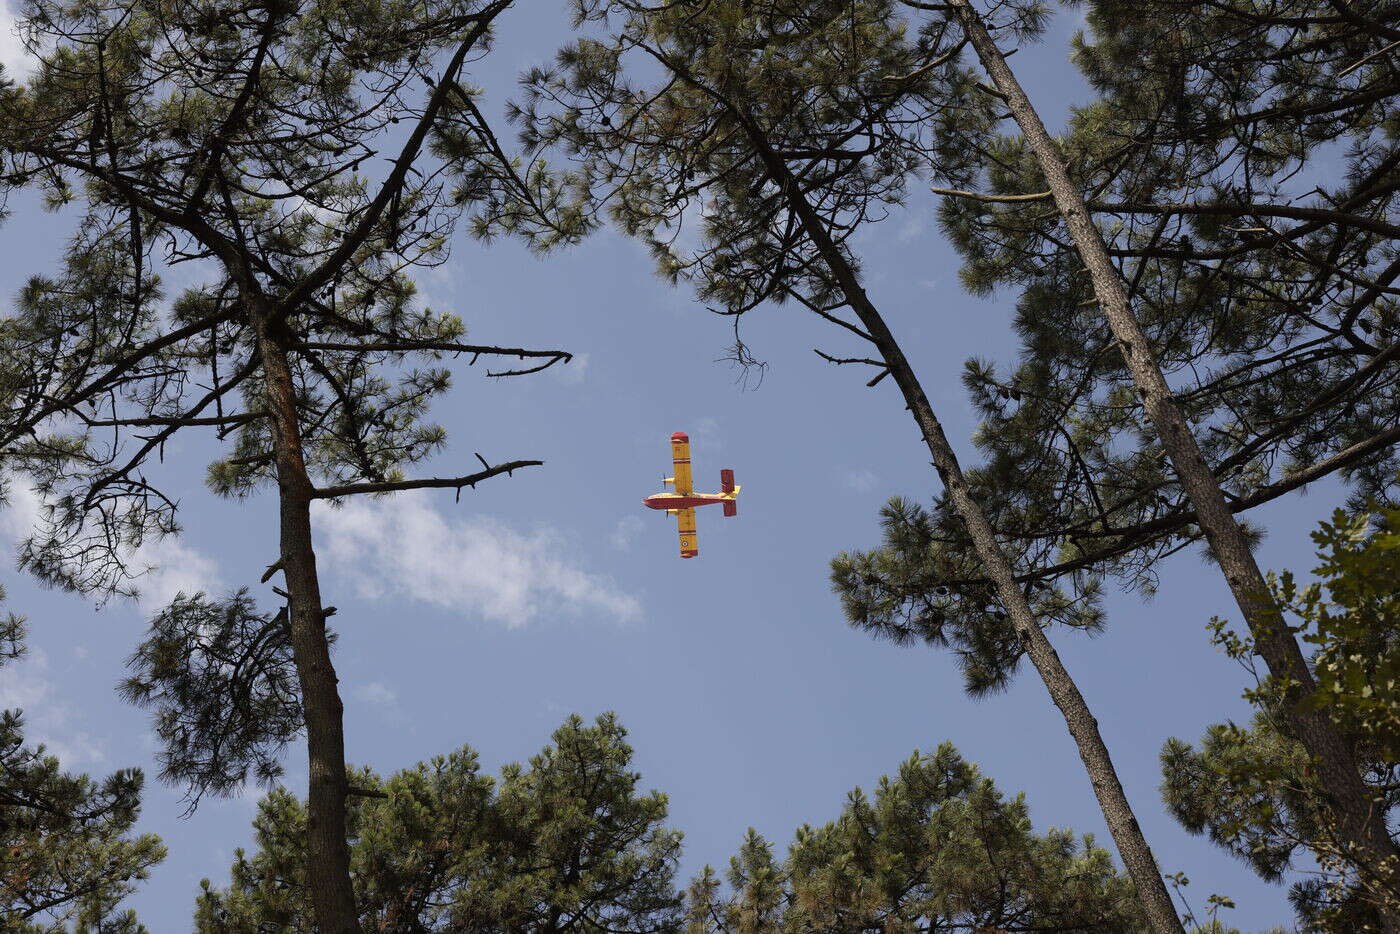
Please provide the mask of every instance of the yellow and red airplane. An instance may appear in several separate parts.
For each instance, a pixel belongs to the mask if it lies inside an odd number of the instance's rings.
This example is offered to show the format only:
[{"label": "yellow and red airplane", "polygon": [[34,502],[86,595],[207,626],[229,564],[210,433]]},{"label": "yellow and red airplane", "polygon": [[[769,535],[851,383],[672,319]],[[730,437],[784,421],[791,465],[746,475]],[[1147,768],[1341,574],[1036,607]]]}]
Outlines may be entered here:
[{"label": "yellow and red airplane", "polygon": [[663,484],[674,485],[674,491],[655,494],[644,499],[642,503],[653,509],[663,510],[677,517],[681,558],[690,558],[698,555],[698,541],[696,533],[695,507],[716,503],[723,504],[723,516],[730,517],[737,515],[737,498],[741,488],[734,483],[734,474],[732,469],[721,469],[721,492],[713,494],[694,493],[688,436],[682,432],[676,432],[671,436],[674,476],[663,479]]}]

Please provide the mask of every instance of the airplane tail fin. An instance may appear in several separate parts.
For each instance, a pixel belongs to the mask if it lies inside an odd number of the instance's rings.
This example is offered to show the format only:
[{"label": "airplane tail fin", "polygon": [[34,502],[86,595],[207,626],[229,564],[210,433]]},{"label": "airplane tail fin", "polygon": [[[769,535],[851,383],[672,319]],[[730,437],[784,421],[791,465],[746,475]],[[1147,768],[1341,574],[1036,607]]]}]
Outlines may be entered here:
[{"label": "airplane tail fin", "polygon": [[[721,469],[721,491],[726,494],[737,493],[737,488],[734,482],[734,473],[732,469]],[[726,518],[737,515],[737,498],[732,498],[722,503],[723,514]]]}]

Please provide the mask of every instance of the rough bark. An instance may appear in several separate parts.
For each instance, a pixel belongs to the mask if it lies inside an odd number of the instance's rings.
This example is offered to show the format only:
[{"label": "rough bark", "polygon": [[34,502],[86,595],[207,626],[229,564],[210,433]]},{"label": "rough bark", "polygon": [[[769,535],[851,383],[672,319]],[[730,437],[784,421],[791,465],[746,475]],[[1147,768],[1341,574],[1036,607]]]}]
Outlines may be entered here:
[{"label": "rough bark", "polygon": [[[970,0],[948,0],[967,37],[1038,160],[1055,203],[1090,276],[1097,301],[1127,363],[1149,416],[1220,566],[1262,658],[1273,675],[1289,684],[1283,712],[1290,729],[1317,762],[1319,777],[1330,802],[1342,838],[1383,882],[1391,886],[1400,851],[1390,838],[1362,778],[1350,746],[1326,713],[1300,703],[1315,687],[1300,648],[1273,598],[1248,544],[1171,393],[1152,348],[1132,310],[1120,276],[1057,147]],[[1400,917],[1386,917],[1387,931],[1400,932]]]},{"label": "rough bark", "polygon": [[1087,771],[1102,812],[1153,931],[1157,934],[1185,934],[1155,859],[1132,810],[1090,708],[1037,621],[1025,594],[1016,583],[1012,566],[998,545],[991,527],[964,478],[956,456],[917,377],[890,330],[860,284],[858,276],[838,246],[757,124],[744,113],[736,113],[772,176],[782,187],[807,236],[812,240],[896,382],[918,426],[934,465],[968,531],[985,568],[1026,652],[1063,717]]},{"label": "rough bark", "polygon": [[350,859],[346,833],[346,802],[348,783],[345,767],[342,702],[338,692],[338,680],[330,656],[311,534],[310,509],[314,491],[305,464],[293,381],[284,343],[265,303],[253,298],[248,312],[255,332],[265,380],[266,405],[274,420],[273,441],[279,491],[280,555],[286,585],[294,660],[298,674],[306,728],[309,765],[307,865],[308,881],[317,928],[323,934],[361,934],[350,874]]}]

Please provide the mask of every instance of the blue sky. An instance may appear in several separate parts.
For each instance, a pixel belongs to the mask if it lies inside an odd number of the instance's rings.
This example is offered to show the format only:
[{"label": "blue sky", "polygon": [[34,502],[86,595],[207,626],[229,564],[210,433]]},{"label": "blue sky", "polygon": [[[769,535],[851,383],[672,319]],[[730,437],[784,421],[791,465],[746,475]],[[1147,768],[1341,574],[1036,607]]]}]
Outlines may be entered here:
[{"label": "blue sky", "polygon": [[[841,333],[795,308],[762,308],[746,318],[745,340],[769,365],[761,387],[744,390],[723,355],[730,325],[655,278],[643,248],[609,232],[544,261],[509,243],[458,242],[452,263],[420,280],[431,305],[460,313],[474,342],[569,349],[576,361],[537,376],[500,382],[464,365],[436,414],[449,430],[449,447],[423,474],[470,473],[477,450],[490,461],[535,457],[546,464],[462,493],[418,492],[316,516],[325,599],[334,606],[349,758],[385,773],[470,743],[490,770],[533,754],[566,715],[616,711],[630,731],[644,785],[670,794],[672,824],[686,833],[682,883],[706,862],[723,866],[750,825],[784,846],[798,825],[834,818],[852,786],[869,787],[911,753],[950,740],[1008,793],[1025,791],[1037,827],[1071,827],[1111,844],[1072,741],[1034,672],[1023,672],[1007,693],[975,702],[963,696],[953,660],[930,649],[890,647],[848,628],[828,584],[827,562],[837,551],[878,544],[877,509],[892,494],[928,499],[938,483],[892,380],[866,390],[866,374],[828,365],[811,351],[851,351]],[[275,597],[255,581],[277,552],[273,502],[267,494],[241,504],[214,499],[201,485],[211,441],[190,434],[169,447],[160,481],[182,499],[185,534],[154,549],[145,602],[105,605],[40,589],[13,570],[4,573],[10,609],[30,617],[32,657],[0,673],[0,707],[24,706],[32,738],[48,742],[69,767],[99,773],[139,764],[150,781],[140,828],[161,834],[171,855],[130,902],[154,932],[187,930],[200,877],[224,884],[234,847],[247,844],[256,796],[205,803],[186,820],[179,792],[158,783],[149,722],[112,691],[153,607],[181,587],[221,593],[246,584],[270,607]],[[1097,715],[1127,791],[1164,871],[1186,871],[1197,909],[1215,891],[1237,901],[1226,920],[1248,931],[1289,921],[1286,893],[1172,822],[1159,804],[1157,753],[1167,736],[1195,739],[1211,721],[1247,718],[1244,672],[1208,645],[1206,620],[1233,608],[1219,574],[1195,552],[1167,562],[1155,601],[1111,595],[1106,635],[1050,634]],[[971,463],[974,423],[958,379],[965,357],[1013,358],[1009,296],[975,299],[959,290],[956,258],[936,234],[930,196],[868,231],[859,244],[869,291],[912,360],[961,455]],[[679,560],[673,520],[640,506],[669,466],[668,434],[689,431],[698,488],[717,488],[720,468],[732,467],[744,488],[738,519],[700,510],[700,558]],[[566,34],[567,16],[553,4],[519,6],[501,20],[498,48],[470,80],[491,90],[497,112],[517,73],[548,56]],[[1270,532],[1259,553],[1264,567],[1306,569],[1314,563],[1307,533],[1342,497],[1334,486],[1321,484],[1251,515]],[[10,301],[25,278],[49,268],[66,235],[63,217],[37,215],[22,212],[0,229],[0,294]],[[1050,123],[1086,93],[1065,59],[1074,17],[1061,14],[1044,43],[1012,60]],[[11,540],[32,506],[20,490],[0,523]],[[288,783],[304,791],[305,753],[295,746],[288,756]]]}]

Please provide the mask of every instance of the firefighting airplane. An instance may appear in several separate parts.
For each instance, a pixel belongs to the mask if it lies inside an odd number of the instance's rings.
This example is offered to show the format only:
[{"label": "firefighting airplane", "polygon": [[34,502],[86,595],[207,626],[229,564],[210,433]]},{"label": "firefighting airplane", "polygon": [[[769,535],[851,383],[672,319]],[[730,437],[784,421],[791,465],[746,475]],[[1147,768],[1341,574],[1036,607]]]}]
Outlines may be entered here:
[{"label": "firefighting airplane", "polygon": [[737,499],[741,487],[734,484],[734,474],[732,469],[721,469],[721,492],[713,494],[694,493],[693,488],[688,435],[676,431],[671,437],[671,442],[675,476],[663,479],[663,484],[672,484],[675,491],[655,494],[644,499],[642,503],[653,509],[663,510],[677,517],[681,558],[690,558],[698,555],[698,541],[696,533],[695,507],[716,503],[723,504],[723,516],[730,517],[737,515]]}]

